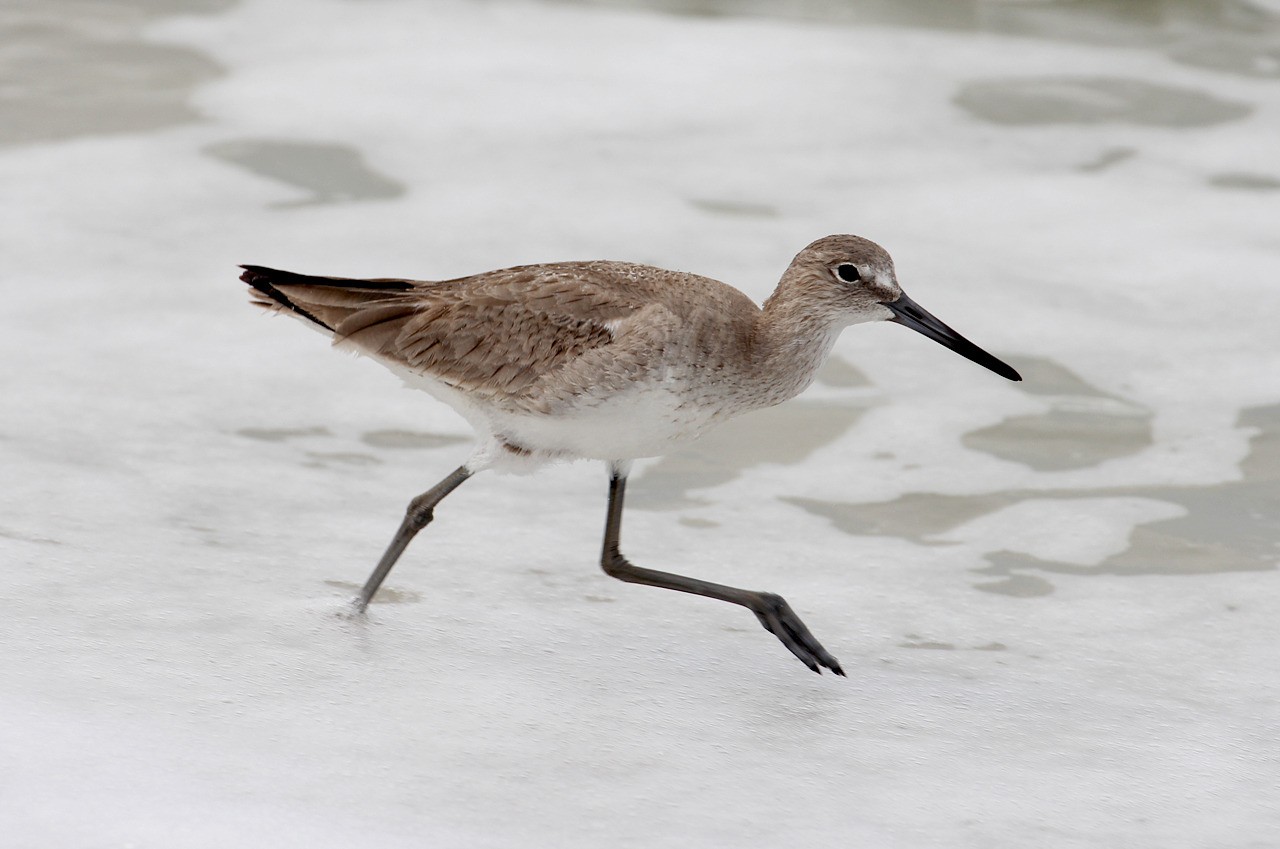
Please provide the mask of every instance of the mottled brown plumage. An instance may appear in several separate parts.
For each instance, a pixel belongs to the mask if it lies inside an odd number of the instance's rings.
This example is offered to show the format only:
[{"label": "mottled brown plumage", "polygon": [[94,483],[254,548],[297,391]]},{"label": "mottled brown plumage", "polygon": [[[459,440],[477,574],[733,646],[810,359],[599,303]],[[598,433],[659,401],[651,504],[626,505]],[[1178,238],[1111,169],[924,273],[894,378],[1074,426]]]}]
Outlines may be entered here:
[{"label": "mottled brown plumage", "polygon": [[602,567],[611,577],[725,600],[751,609],[762,624],[811,669],[842,671],[782,598],[633,566],[618,550],[626,475],[632,458],[661,454],[732,415],[786,401],[810,384],[843,327],[863,321],[890,320],[909,326],[1013,380],[1017,373],[948,328],[901,293],[889,255],[876,244],[856,236],[831,236],[814,242],[797,255],[762,308],[727,284],[696,275],[623,262],[573,262],[515,267],[447,281],[315,277],[248,265],[243,275],[258,306],[299,317],[330,333],[335,344],[368,354],[457,409],[475,428],[482,442],[464,465],[411,503],[404,522],[359,596],[356,607],[363,611],[411,538],[432,519],[434,506],[472,474],[486,468],[528,468],[557,457],[597,458],[608,462],[611,478]]},{"label": "mottled brown plumage", "polygon": [[468,394],[512,411],[554,414],[575,398],[619,391],[642,375],[668,365],[661,352],[689,351],[715,357],[728,342],[740,349],[748,344],[760,309],[739,291],[708,278],[621,262],[579,262],[517,267],[447,281],[361,280],[296,275],[255,266],[247,267],[243,278],[253,286],[254,303],[273,311],[300,313],[333,332],[334,343],[370,355],[399,370],[433,378]]}]

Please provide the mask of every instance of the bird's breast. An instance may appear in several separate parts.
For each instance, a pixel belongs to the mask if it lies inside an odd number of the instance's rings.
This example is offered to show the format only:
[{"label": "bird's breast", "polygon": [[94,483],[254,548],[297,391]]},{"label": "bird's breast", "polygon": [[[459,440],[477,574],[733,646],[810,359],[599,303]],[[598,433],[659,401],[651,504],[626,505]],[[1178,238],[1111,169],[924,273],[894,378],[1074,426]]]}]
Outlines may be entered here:
[{"label": "bird's breast", "polygon": [[679,445],[695,439],[720,422],[744,410],[729,387],[667,376],[636,383],[622,391],[594,397],[589,391],[551,414],[522,414],[502,416],[497,425],[505,436],[535,451],[566,456],[607,460],[629,459],[662,455]]}]

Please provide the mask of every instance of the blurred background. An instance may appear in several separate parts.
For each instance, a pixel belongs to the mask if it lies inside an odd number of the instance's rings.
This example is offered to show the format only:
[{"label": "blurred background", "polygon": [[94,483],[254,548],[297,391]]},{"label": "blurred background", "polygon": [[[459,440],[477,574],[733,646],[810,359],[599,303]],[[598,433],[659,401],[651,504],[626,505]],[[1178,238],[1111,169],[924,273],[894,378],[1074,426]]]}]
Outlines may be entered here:
[{"label": "blurred background", "polygon": [[[0,738],[13,765],[0,780],[13,846],[308,846],[497,846],[1274,847],[1280,680],[1274,661],[1280,532],[1280,3],[1089,0],[634,0],[6,0],[0,11],[0,591],[7,600],[0,665]],[[1023,372],[1016,386],[889,324],[848,329],[816,385],[796,401],[737,420],[677,454],[640,463],[629,495],[628,550],[637,563],[784,594],[850,675],[813,677],[738,608],[617,584],[597,570],[606,480],[593,464],[560,465],[528,478],[480,477],[443,504],[364,622],[340,615],[397,524],[405,504],[467,456],[468,428],[449,410],[379,368],[249,308],[236,265],[251,262],[319,274],[443,279],[515,264],[575,259],[635,260],[725,279],[761,302],[798,249],[827,233],[859,233],[890,249],[905,289],[926,308]]]}]

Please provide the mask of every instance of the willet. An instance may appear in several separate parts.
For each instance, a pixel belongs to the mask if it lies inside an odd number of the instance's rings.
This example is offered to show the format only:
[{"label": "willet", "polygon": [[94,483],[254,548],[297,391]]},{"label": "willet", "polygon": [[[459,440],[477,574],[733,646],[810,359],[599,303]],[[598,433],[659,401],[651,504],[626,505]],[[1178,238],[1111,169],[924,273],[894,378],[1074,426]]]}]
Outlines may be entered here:
[{"label": "willet", "polygon": [[623,262],[568,262],[515,267],[452,280],[354,279],[304,275],[257,266],[242,266],[256,305],[299,318],[330,335],[336,345],[371,356],[458,411],[475,429],[479,442],[468,460],[429,490],[413,499],[397,532],[354,603],[362,613],[412,538],[432,520],[435,507],[453,490],[481,469],[523,471],[557,458],[591,458],[608,464],[609,486],[601,565],[606,574],[621,580],[715,598],[744,606],[812,671],[844,672],[782,597],[634,566],[619,550],[626,479],[633,459],[661,455],[734,415],[784,402],[809,386],[845,325],[885,319],[911,328],[1011,380],[1021,380],[1016,371],[949,328],[902,293],[888,252],[858,236],[836,235],[813,242],[795,257],[762,309],[736,288],[706,277]]}]

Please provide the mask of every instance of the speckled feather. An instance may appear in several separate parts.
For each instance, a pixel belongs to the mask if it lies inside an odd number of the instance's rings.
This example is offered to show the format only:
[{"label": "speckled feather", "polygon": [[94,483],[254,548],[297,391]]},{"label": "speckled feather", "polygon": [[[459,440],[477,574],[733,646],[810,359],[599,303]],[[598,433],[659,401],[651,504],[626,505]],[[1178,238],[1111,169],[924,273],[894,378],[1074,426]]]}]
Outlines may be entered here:
[{"label": "speckled feather", "polygon": [[[878,302],[898,292],[890,258],[878,245],[857,237],[839,236],[817,241],[797,255],[763,310],[737,289],[706,277],[625,262],[572,262],[514,267],[447,281],[313,277],[248,265],[243,276],[259,306],[304,318],[332,332],[334,343],[372,356],[459,409],[481,433],[521,452],[620,459],[657,454],[733,414],[786,400],[808,386],[843,325],[890,315]],[[557,435],[577,419],[584,429],[623,425],[636,431],[635,439],[580,434]],[[865,281],[854,287],[832,279],[832,262],[857,262],[866,270]]]},{"label": "speckled feather", "polygon": [[614,262],[584,262],[517,267],[449,281],[375,281],[404,283],[404,289],[365,288],[368,281],[302,277],[281,280],[275,270],[252,268],[245,276],[269,279],[271,287],[287,298],[288,305],[255,288],[255,303],[281,313],[300,307],[334,332],[334,342],[440,380],[463,391],[513,409],[551,413],[572,398],[618,391],[644,374],[671,367],[662,353],[696,351],[700,357],[713,357],[726,343],[739,350],[747,344],[760,309],[739,291],[711,279],[634,264]]},{"label": "speckled feather", "polygon": [[948,328],[900,291],[888,253],[873,243],[855,236],[835,236],[815,241],[796,256],[762,309],[733,287],[704,277],[621,262],[562,263],[511,268],[444,282],[320,278],[246,265],[243,276],[259,305],[303,319],[331,333],[336,344],[371,355],[467,417],[481,441],[466,463],[409,503],[404,520],[353,604],[363,613],[412,538],[432,520],[438,502],[480,470],[528,471],[557,457],[602,459],[611,476],[600,567],[619,580],[714,598],[748,608],[809,670],[845,673],[781,596],[635,566],[619,550],[626,477],[633,458],[663,454],[734,414],[784,401],[810,384],[844,325],[886,318],[906,325],[1013,380],[1017,372]]}]

